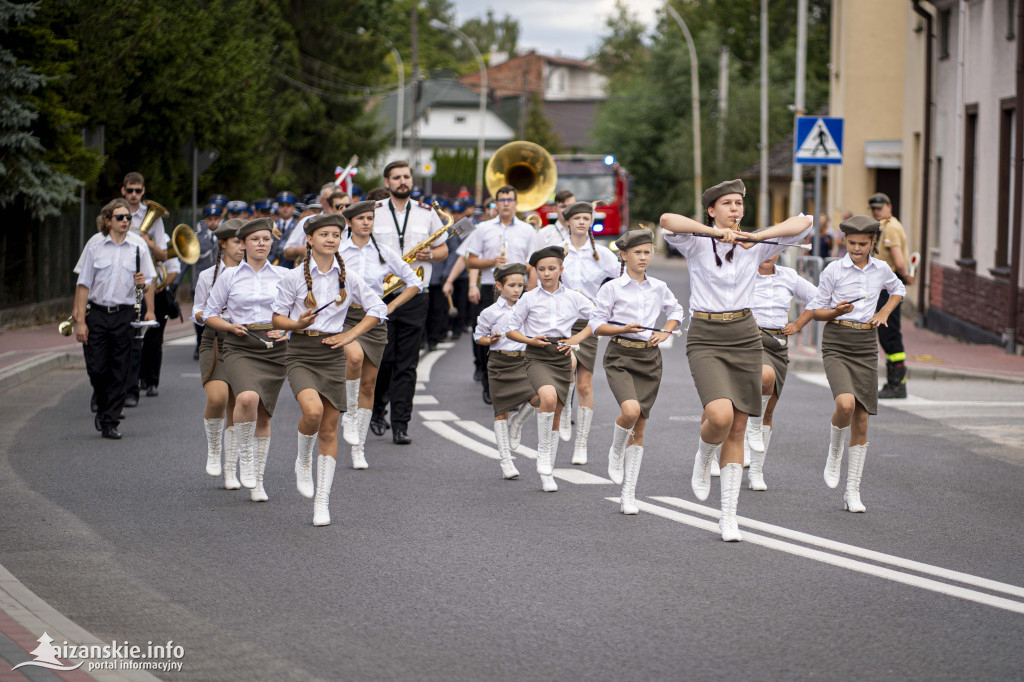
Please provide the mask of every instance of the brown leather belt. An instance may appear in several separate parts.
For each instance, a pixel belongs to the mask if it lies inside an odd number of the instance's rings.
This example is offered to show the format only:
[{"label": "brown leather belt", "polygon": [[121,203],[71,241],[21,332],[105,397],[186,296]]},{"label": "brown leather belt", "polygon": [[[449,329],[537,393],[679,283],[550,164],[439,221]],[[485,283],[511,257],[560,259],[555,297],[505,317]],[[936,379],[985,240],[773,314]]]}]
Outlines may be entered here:
[{"label": "brown leather belt", "polygon": [[243,325],[248,329],[252,331],[268,331],[274,329],[274,328],[272,323],[257,323],[255,324],[251,324]]},{"label": "brown leather belt", "polygon": [[875,329],[870,323],[865,323],[843,320],[832,320],[828,323],[852,328],[864,330]]},{"label": "brown leather belt", "polygon": [[349,309],[358,309],[360,310],[364,308],[359,304],[355,303],[351,303],[349,307]]},{"label": "brown leather belt", "polygon": [[782,333],[782,329],[775,329],[769,328],[759,327],[760,330],[766,333],[774,335],[778,335]]},{"label": "brown leather belt", "polygon": [[504,356],[516,358],[525,356],[525,351],[515,351],[499,350],[494,351],[495,352],[504,355]]},{"label": "brown leather belt", "polygon": [[332,332],[312,330],[295,330],[291,333],[304,335],[312,337],[327,336],[331,336],[336,334],[340,334],[342,332]]},{"label": "brown leather belt", "polygon": [[650,341],[641,341],[628,339],[617,336],[612,336],[610,340],[624,347],[636,349],[643,349],[652,347]]},{"label": "brown leather belt", "polygon": [[751,314],[750,308],[737,311],[730,311],[719,313],[711,313],[699,311],[693,311],[692,316],[697,319],[719,321],[730,321],[745,318]]}]

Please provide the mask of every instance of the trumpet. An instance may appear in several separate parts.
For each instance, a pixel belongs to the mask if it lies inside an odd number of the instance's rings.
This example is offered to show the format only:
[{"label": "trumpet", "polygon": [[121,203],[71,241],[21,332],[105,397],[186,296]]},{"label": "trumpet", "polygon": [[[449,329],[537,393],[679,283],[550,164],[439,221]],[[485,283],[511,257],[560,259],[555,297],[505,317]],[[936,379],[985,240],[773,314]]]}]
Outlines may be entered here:
[{"label": "trumpet", "polygon": [[[433,233],[425,240],[414,247],[402,257],[405,262],[411,264],[419,253],[428,248],[451,229],[452,236],[466,236],[476,228],[470,220],[464,218],[453,226],[454,217],[434,202],[433,207],[445,220],[445,224]],[[390,273],[383,279],[383,296],[387,296],[393,293],[405,284],[394,273]],[[422,279],[424,272],[423,266],[419,266],[416,270],[416,275]]]}]

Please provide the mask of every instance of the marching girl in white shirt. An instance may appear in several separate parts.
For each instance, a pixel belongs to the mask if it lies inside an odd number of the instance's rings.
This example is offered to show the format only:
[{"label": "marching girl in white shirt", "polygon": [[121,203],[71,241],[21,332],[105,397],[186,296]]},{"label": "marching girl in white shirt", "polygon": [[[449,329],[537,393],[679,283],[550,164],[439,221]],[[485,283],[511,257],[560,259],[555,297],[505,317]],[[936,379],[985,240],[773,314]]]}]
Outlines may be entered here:
[{"label": "marching girl in white shirt", "polygon": [[[737,230],[743,215],[744,186],[741,180],[723,182],[704,191],[702,199],[709,225],[704,225],[679,214],[663,214],[660,223],[664,230],[679,233],[665,238],[687,258],[691,289],[690,302],[691,320],[687,335],[687,355],[691,372],[704,409],[691,483],[695,496],[700,500],[707,499],[710,489],[711,462],[720,449],[721,481],[721,516],[719,525],[724,541],[742,540],[735,517],[742,476],[742,456],[743,440],[748,415],[760,413],[762,349],[761,336],[750,310],[754,303],[754,284],[759,263],[801,241],[810,230],[812,221],[806,216],[793,217],[754,236]],[[739,243],[736,239],[773,240],[771,244]]]},{"label": "marching girl in white shirt", "polygon": [[[866,512],[859,490],[868,446],[867,435],[869,415],[877,414],[878,387],[877,380],[877,327],[887,324],[889,317],[905,295],[906,288],[885,261],[870,256],[876,253],[880,227],[876,220],[860,214],[840,223],[846,241],[847,255],[829,264],[822,272],[815,300],[808,306],[816,320],[827,321],[822,335],[822,353],[826,374],[836,404],[831,421],[830,445],[823,476],[829,488],[835,488],[839,484],[844,446],[849,435],[849,460],[843,508],[851,512]],[[883,287],[889,294],[889,301],[875,313],[879,294]]]},{"label": "marching girl in white shirt", "polygon": [[[603,365],[610,387],[622,413],[615,421],[612,447],[609,452],[608,474],[614,482],[622,485],[620,507],[623,514],[634,515],[639,513],[635,500],[635,490],[644,449],[644,430],[659,389],[662,373],[661,349],[657,347],[684,321],[685,312],[664,282],[647,276],[646,272],[653,250],[653,235],[649,229],[627,231],[615,241],[623,262],[619,276],[601,287],[589,323],[594,335],[611,336],[611,342],[606,348]],[[667,320],[663,331],[654,331],[655,325],[662,314]]]},{"label": "marching girl in white shirt", "polygon": [[748,416],[744,442],[744,466],[749,464],[748,487],[752,490],[768,490],[763,475],[763,467],[772,433],[772,417],[786,378],[789,361],[787,337],[798,333],[812,318],[812,312],[806,308],[794,322],[788,322],[789,310],[794,297],[806,306],[812,301],[817,289],[793,269],[778,265],[779,253],[759,264],[755,282],[753,315],[760,330],[763,349],[761,391],[762,414]]},{"label": "marching girl in white shirt", "polygon": [[[314,499],[313,525],[330,525],[329,500],[336,465],[338,420],[346,405],[345,387],[346,355],[344,347],[386,318],[386,307],[379,297],[359,275],[346,271],[346,266],[338,251],[346,221],[339,214],[325,214],[306,221],[303,228],[307,238],[306,257],[302,265],[288,272],[281,282],[273,308],[273,326],[292,332],[286,360],[288,380],[302,412],[298,427],[295,473],[297,490],[305,497]],[[350,306],[358,304],[367,314],[352,330],[342,332]],[[318,440],[317,477],[315,491],[312,474],[312,452]]]},{"label": "marching girl in white shirt", "polygon": [[245,257],[238,266],[224,270],[213,287],[206,303],[206,323],[215,330],[227,332],[222,353],[228,380],[236,399],[233,415],[235,423],[241,485],[250,489],[251,501],[260,502],[268,500],[263,483],[271,434],[270,422],[285,375],[286,342],[284,333],[272,327],[272,307],[281,281],[287,273],[286,269],[270,264],[267,259],[273,240],[274,221],[268,217],[246,222],[238,231],[238,237],[244,241]]},{"label": "marching girl in white shirt", "polygon": [[[598,290],[604,282],[620,275],[618,259],[608,248],[596,244],[591,230],[593,222],[593,205],[587,202],[575,202],[562,212],[569,228],[570,238],[564,245],[566,250],[562,278],[563,285],[582,294],[592,302],[596,301]],[[576,437],[572,460],[573,465],[586,465],[588,456],[587,444],[593,413],[593,375],[598,349],[598,339],[594,335],[581,342],[579,351],[574,352],[575,388],[577,395]],[[560,418],[560,438],[567,441],[571,435],[570,407],[573,391],[571,384],[569,396]],[[589,325],[587,319],[579,319],[572,327],[572,333],[577,334]]]},{"label": "marching girl in white shirt", "polygon": [[[512,317],[514,306],[524,291],[528,267],[522,263],[513,263],[494,268],[496,302],[479,313],[473,337],[476,343],[489,349],[487,367],[490,381],[492,404],[495,416],[493,428],[495,433],[503,477],[508,480],[518,477],[519,473],[514,464],[511,451],[520,445],[522,427],[532,414],[538,399],[526,373],[525,344],[509,340],[504,334]],[[517,410],[513,417],[509,417],[511,410]]]},{"label": "marching girl in white shirt", "polygon": [[[422,288],[422,282],[410,265],[394,250],[386,245],[379,245],[373,235],[375,206],[374,201],[362,201],[352,205],[342,213],[348,222],[349,238],[342,243],[339,252],[349,272],[359,275],[378,297],[383,297],[383,282],[386,275],[394,273],[407,287],[386,306],[388,315],[418,294]],[[382,323],[372,327],[346,348],[346,385],[347,408],[343,418],[343,438],[351,447],[352,469],[368,469],[364,448],[372,410],[378,370],[387,342],[387,324]],[[358,304],[350,306],[344,327],[346,332],[357,326],[367,313],[364,307]]]},{"label": "marching girl in white shirt", "polygon": [[238,229],[245,223],[239,219],[230,219],[219,226],[213,234],[218,240],[218,252],[213,266],[199,273],[195,289],[192,322],[203,327],[199,350],[200,375],[206,397],[204,412],[204,422],[208,443],[206,473],[211,476],[222,476],[221,456],[222,432],[224,444],[224,487],[229,490],[241,488],[236,473],[238,452],[234,445],[235,430],[233,416],[235,400],[229,384],[225,364],[218,356],[226,334],[206,325],[204,313],[210,291],[224,269],[237,266],[244,256],[244,244],[237,236]]},{"label": "marching girl in white shirt", "polygon": [[572,326],[579,319],[588,319],[594,306],[583,294],[567,288],[560,281],[564,251],[562,246],[551,246],[535,251],[530,258],[530,265],[536,270],[540,286],[522,295],[515,307],[506,337],[515,342],[526,344],[526,370],[532,387],[539,397],[537,470],[545,492],[553,492],[558,490],[553,474],[558,438],[558,420],[563,406],[567,400],[572,368],[570,354],[577,345],[591,334],[589,326],[577,334],[571,335]]}]

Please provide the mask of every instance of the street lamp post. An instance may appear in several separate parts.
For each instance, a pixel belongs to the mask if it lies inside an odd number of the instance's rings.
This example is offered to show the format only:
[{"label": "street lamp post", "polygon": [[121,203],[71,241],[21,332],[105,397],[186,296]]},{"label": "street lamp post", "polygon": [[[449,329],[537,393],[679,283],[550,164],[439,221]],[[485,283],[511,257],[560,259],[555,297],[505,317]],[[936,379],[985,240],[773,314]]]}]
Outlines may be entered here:
[{"label": "street lamp post", "polygon": [[477,207],[481,205],[483,188],[483,165],[485,134],[486,108],[486,100],[488,85],[486,67],[482,56],[474,42],[460,30],[434,17],[428,24],[435,29],[450,31],[460,38],[472,50],[480,68],[481,78],[481,85],[479,103],[479,133],[476,166],[476,176],[475,199]]},{"label": "street lamp post", "polygon": [[404,111],[404,67],[398,50],[388,40],[388,43],[391,47],[391,52],[397,64],[398,74],[397,110],[396,123],[396,147],[398,155],[401,156],[403,145]]},{"label": "street lamp post", "polygon": [[689,50],[691,76],[691,90],[693,129],[694,173],[695,217],[703,223],[703,211],[701,199],[702,175],[700,121],[700,106],[698,64],[695,46],[691,35],[683,19],[671,5],[666,1],[665,8],[668,14],[675,20],[683,34]]}]

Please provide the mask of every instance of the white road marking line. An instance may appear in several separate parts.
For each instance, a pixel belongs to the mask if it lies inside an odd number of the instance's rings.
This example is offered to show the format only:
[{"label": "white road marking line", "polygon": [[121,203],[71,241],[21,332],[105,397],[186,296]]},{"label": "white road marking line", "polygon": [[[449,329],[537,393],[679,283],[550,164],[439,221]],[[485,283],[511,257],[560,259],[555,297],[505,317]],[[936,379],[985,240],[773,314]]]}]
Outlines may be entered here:
[{"label": "white road marking line", "polygon": [[438,405],[439,401],[434,397],[430,395],[414,395],[412,401],[414,406],[431,405]]},{"label": "white road marking line", "polygon": [[186,336],[163,342],[165,346],[188,346],[195,347],[195,336]]},{"label": "white road marking line", "polygon": [[426,386],[425,384],[421,382],[417,382],[415,388],[416,391],[424,391],[426,390]]},{"label": "white road marking line", "polygon": [[[1024,603],[936,581],[931,579],[909,574],[844,557],[745,531],[743,535],[743,542],[762,546],[839,567],[873,576],[994,607],[1024,614]],[[708,531],[719,532],[717,523],[641,501],[637,501],[638,508],[666,519]],[[617,500],[617,498],[605,498],[609,500]]]},{"label": "white road marking line", "polygon": [[[892,565],[901,568],[975,586],[981,588],[1005,593],[1014,596],[1024,598],[1024,588],[891,555],[839,542],[743,517],[736,516],[740,525],[766,532],[800,542],[878,562]],[[673,497],[659,496],[650,496],[659,502],[716,518],[720,517],[720,510]]]},{"label": "white road marking line", "polygon": [[455,342],[449,341],[447,342],[441,342],[436,345],[436,349],[443,350],[447,350],[452,348],[455,346]]},{"label": "white road marking line", "polygon": [[615,485],[611,480],[592,474],[584,470],[577,468],[554,468],[554,476],[571,483],[582,485]]},{"label": "white road marking line", "polygon": [[181,373],[178,375],[182,378],[201,378],[201,373],[191,373],[185,372],[187,373]]},{"label": "white road marking line", "polygon": [[455,421],[459,419],[457,415],[450,411],[440,411],[420,410],[419,413],[422,418],[426,421]]},{"label": "white road marking line", "polygon": [[449,425],[445,422],[437,421],[426,421],[424,426],[442,437],[477,453],[496,460],[500,459],[497,450],[487,446],[461,433]]},{"label": "white road marking line", "polygon": [[[492,429],[490,429],[476,422],[468,420],[461,420],[456,422],[457,426],[489,443],[496,443],[496,438]],[[537,455],[536,450],[520,444],[520,447],[513,451],[515,455],[521,455],[531,459],[536,459]]]},{"label": "white road marking line", "polygon": [[421,354],[417,368],[417,379],[418,383],[426,384],[430,381],[432,369],[436,362],[445,355],[446,351],[440,350]]},{"label": "white road marking line", "polygon": [[[921,407],[969,407],[973,406],[982,407],[1024,407],[1024,402],[1010,401],[980,401],[934,400],[910,394],[906,399],[879,401],[879,406],[883,406],[898,409]],[[793,372],[796,377],[814,385],[829,388],[827,377],[822,373],[800,372]]]}]

